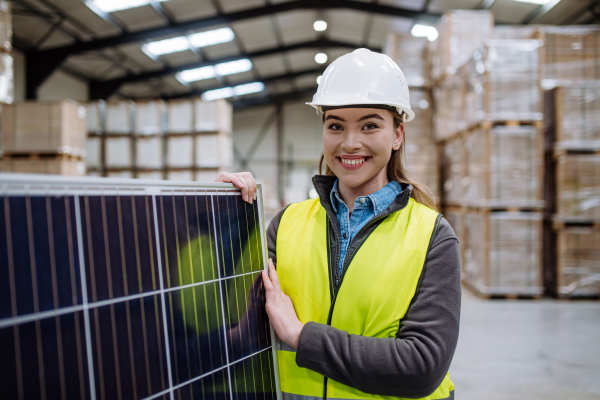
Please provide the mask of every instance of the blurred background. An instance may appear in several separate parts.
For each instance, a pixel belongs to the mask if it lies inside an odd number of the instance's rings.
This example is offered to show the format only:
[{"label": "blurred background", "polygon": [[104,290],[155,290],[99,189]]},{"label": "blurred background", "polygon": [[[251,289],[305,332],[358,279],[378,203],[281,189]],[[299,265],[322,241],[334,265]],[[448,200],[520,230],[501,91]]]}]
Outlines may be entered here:
[{"label": "blurred background", "polygon": [[457,387],[457,399],[600,399],[600,183],[600,14],[600,1],[594,0],[17,0],[0,0],[0,171],[212,182],[220,172],[251,171],[262,187],[267,222],[284,205],[317,196],[310,179],[318,172],[322,130],[321,118],[304,102],[310,101],[325,68],[338,57],[361,46],[389,55],[402,69],[410,85],[411,104],[417,118],[406,125],[405,162],[410,172],[436,194],[439,206],[460,239],[464,293],[461,337],[451,372]]}]

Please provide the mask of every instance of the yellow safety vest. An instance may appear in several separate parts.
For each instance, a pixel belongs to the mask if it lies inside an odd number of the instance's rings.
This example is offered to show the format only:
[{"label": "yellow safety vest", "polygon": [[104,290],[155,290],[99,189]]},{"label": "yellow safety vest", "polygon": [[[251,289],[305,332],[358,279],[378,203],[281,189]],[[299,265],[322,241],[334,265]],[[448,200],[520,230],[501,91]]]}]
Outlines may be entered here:
[{"label": "yellow safety vest", "polygon": [[[283,215],[278,229],[276,246],[278,274],[283,292],[290,296],[300,321],[304,323],[311,321],[332,326],[356,335],[380,338],[395,338],[417,288],[438,214],[434,211],[410,198],[406,207],[387,216],[362,244],[343,274],[343,280],[335,298],[331,299],[328,259],[327,215],[318,198],[290,205]],[[280,385],[285,397],[293,398],[297,395],[322,399],[326,385],[326,398],[349,399],[398,399],[397,397],[372,395],[335,381],[311,370],[297,366],[294,349],[284,344],[279,346],[277,352]],[[446,399],[454,388],[448,373],[437,390],[425,399]],[[332,265],[337,268],[337,260],[332,260]]]}]

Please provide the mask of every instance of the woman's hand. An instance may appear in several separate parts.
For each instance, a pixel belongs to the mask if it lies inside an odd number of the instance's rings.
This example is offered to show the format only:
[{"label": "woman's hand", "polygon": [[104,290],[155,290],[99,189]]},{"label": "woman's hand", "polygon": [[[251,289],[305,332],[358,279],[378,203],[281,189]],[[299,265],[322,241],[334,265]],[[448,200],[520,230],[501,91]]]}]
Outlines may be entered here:
[{"label": "woman's hand", "polygon": [[262,270],[262,276],[266,294],[266,311],[273,327],[279,338],[292,347],[297,349],[300,334],[304,325],[298,318],[294,309],[291,299],[281,291],[280,285],[276,271],[270,258],[269,261],[269,274]]},{"label": "woman's hand", "polygon": [[252,204],[253,200],[256,200],[257,187],[254,178],[250,172],[228,173],[223,172],[216,178],[215,182],[222,182],[231,183],[242,190],[242,196],[243,200],[251,204]]}]

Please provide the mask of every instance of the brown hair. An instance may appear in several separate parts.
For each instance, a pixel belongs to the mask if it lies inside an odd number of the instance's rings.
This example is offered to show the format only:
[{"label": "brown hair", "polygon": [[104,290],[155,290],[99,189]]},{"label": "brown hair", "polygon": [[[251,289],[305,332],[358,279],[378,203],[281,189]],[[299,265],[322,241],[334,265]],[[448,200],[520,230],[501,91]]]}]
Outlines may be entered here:
[{"label": "brown hair", "polygon": [[[420,183],[408,173],[402,161],[405,157],[404,147],[405,149],[406,133],[402,140],[401,146],[399,150],[392,150],[392,154],[387,165],[387,177],[389,181],[394,181],[401,183],[409,184],[413,186],[411,197],[416,201],[434,210],[439,211],[435,200],[435,196],[431,190],[426,186]],[[402,115],[395,111],[389,111],[392,115],[394,123],[394,129],[397,129],[403,121]],[[322,153],[319,164],[319,173],[322,174],[322,169],[324,162],[324,153]],[[325,175],[335,175],[325,162]]]}]

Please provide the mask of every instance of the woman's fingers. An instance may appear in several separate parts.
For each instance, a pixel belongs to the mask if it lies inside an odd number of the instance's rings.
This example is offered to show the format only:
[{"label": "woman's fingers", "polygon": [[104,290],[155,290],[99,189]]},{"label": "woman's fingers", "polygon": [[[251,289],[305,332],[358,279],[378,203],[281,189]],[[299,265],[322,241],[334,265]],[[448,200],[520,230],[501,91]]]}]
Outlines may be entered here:
[{"label": "woman's fingers", "polygon": [[233,183],[237,187],[241,189],[242,199],[247,202],[252,203],[252,199],[256,200],[256,183],[253,176],[250,172],[242,172],[238,173],[222,173],[216,178],[215,182],[222,182]]},{"label": "woman's fingers", "polygon": [[278,279],[277,273],[271,259],[269,257],[269,277],[272,284],[276,293],[278,294],[281,292],[280,283]]},{"label": "woman's fingers", "polygon": [[252,203],[252,200],[256,200],[256,194],[257,190],[256,183],[252,174],[248,172],[243,172],[242,176],[245,180],[248,188],[248,192],[249,202]]}]

